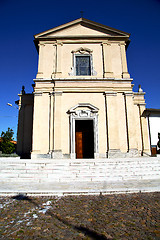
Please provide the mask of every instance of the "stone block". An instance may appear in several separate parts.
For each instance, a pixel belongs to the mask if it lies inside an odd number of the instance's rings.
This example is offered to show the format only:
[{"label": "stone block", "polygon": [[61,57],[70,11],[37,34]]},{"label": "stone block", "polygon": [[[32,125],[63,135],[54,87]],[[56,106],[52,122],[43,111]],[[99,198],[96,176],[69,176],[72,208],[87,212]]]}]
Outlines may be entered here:
[{"label": "stone block", "polygon": [[6,178],[18,178],[18,174],[16,173],[1,173],[0,176],[1,179]]},{"label": "stone block", "polygon": [[3,169],[2,168],[1,173],[14,174],[26,173],[27,171],[25,169],[21,169],[17,170],[18,169],[11,169],[13,170],[9,169]]},{"label": "stone block", "polygon": [[124,156],[122,152],[118,149],[110,149],[107,154],[108,156],[108,158],[119,158]]},{"label": "stone block", "polygon": [[52,184],[56,182],[58,182],[56,183],[60,182],[60,180],[57,176],[57,178],[53,177],[51,178],[44,178],[40,179],[40,183],[45,183]]},{"label": "stone block", "polygon": [[144,175],[141,177],[143,180],[152,179],[160,179],[160,175],[158,174],[154,174],[150,175]]},{"label": "stone block", "polygon": [[31,157],[31,159],[36,159],[40,158],[41,159],[46,159],[44,158],[50,159],[51,157],[51,155],[49,154],[33,154],[32,152]]},{"label": "stone block", "polygon": [[143,178],[140,176],[135,175],[132,175],[128,176],[124,176],[123,175],[122,180],[141,180]]}]

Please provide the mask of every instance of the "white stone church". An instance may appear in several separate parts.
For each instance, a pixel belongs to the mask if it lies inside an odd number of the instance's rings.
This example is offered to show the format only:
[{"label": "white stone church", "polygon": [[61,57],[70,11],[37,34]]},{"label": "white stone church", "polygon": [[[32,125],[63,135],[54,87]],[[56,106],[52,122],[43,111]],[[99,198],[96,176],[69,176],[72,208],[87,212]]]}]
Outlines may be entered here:
[{"label": "white stone church", "polygon": [[145,101],[144,96],[145,94],[140,87],[138,92],[133,92],[133,80],[128,72],[126,55],[126,51],[130,42],[129,38],[130,34],[80,17],[79,19],[73,21],[43,32],[35,35],[35,45],[39,55],[38,70],[33,87],[33,93],[27,95],[24,90],[19,95],[19,116],[17,142],[17,152],[22,157],[64,159],[108,158],[115,157],[132,157],[146,155],[150,155],[150,147],[148,125],[147,120],[143,113],[145,109]]}]

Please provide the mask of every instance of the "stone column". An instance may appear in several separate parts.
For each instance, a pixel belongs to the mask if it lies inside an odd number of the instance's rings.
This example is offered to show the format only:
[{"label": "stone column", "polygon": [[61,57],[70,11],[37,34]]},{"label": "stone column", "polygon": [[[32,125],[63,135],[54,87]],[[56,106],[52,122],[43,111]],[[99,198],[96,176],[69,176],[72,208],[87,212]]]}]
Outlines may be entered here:
[{"label": "stone column", "polygon": [[37,46],[39,46],[39,53],[38,68],[38,72],[36,76],[36,78],[43,78],[44,64],[44,50],[45,44],[41,44],[41,43]]},{"label": "stone column", "polygon": [[130,73],[129,75],[127,65],[126,52],[125,45],[127,44],[123,43],[120,43],[121,55],[122,69],[122,78],[130,78]]},{"label": "stone column", "polygon": [[111,51],[111,43],[107,42],[105,42],[102,44],[103,48],[103,59],[104,63],[103,61],[104,67],[104,77],[107,78],[113,78],[112,66]]},{"label": "stone column", "polygon": [[106,100],[106,107],[107,117],[106,115],[107,123],[107,135],[108,143],[107,145],[108,157],[116,157],[120,156],[119,136],[118,121],[119,121],[117,113],[117,93],[113,92],[105,92]]},{"label": "stone column", "polygon": [[54,117],[53,130],[53,148],[52,157],[55,158],[62,158],[62,147],[61,143],[62,141],[61,136],[62,138],[61,125],[62,120],[61,117],[62,117],[61,114],[62,95],[62,92],[54,92],[54,114],[53,119]]}]

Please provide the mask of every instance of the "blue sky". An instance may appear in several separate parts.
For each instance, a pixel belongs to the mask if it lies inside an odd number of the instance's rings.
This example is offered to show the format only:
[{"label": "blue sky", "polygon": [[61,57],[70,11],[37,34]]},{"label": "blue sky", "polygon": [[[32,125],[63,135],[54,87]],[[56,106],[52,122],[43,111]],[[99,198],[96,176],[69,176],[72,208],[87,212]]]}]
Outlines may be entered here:
[{"label": "blue sky", "polygon": [[84,10],[84,18],[89,19],[126,32],[131,33],[130,37],[131,41],[127,53],[129,73],[133,79],[134,87],[134,91],[138,91],[138,85],[141,84],[142,88],[146,93],[145,100],[146,98],[147,108],[160,108],[160,19],[160,0],[98,0],[100,1],[86,0],[76,1],[71,0],[65,1],[45,0],[23,0],[0,0],[0,27],[1,31],[0,44],[0,134],[9,127],[13,129],[15,133],[14,137],[16,138],[18,115],[18,109],[7,106],[8,102],[13,104],[18,98],[18,94],[21,90],[23,84],[27,93],[32,92],[32,84],[37,72],[37,67],[38,55],[33,42],[33,35],[65,23],[76,19],[80,17],[80,11]]}]

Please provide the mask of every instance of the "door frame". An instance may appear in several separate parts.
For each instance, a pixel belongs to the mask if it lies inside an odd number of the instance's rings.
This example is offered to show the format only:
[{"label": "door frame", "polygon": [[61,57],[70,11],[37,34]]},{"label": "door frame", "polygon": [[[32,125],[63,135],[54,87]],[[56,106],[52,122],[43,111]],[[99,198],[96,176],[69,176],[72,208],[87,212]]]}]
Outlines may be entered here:
[{"label": "door frame", "polygon": [[[88,104],[82,103],[84,104],[79,104],[69,110],[68,112],[70,115],[70,147],[71,159],[75,159],[76,158],[75,147],[75,121],[78,120],[93,120],[93,124],[94,142],[94,158],[98,158],[99,156],[98,139],[98,108],[97,108],[90,104]],[[78,107],[84,107],[84,110],[77,110]],[[87,106],[87,111],[86,109]]]}]

